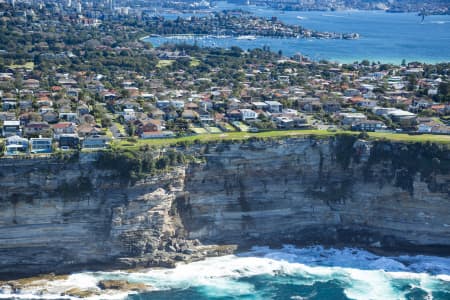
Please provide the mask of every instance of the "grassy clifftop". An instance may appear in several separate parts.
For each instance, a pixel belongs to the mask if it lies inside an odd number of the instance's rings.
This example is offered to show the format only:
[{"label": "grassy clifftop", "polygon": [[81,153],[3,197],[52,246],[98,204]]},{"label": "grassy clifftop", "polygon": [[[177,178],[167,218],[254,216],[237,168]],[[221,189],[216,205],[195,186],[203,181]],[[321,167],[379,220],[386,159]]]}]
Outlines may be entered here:
[{"label": "grassy clifftop", "polygon": [[[240,141],[252,138],[273,138],[296,137],[308,136],[325,137],[329,137],[343,134],[356,135],[360,134],[358,132],[348,131],[307,130],[288,130],[284,131],[268,131],[255,133],[245,132],[232,132],[224,134],[206,134],[174,138],[139,140],[131,142],[127,141],[116,141],[113,145],[113,147],[128,149],[133,149],[137,150],[146,145],[153,146],[168,146],[180,144],[201,143],[224,141]],[[368,135],[369,139],[377,140],[386,139],[392,141],[398,141],[411,143],[418,142],[422,143],[429,142],[443,144],[450,144],[450,136],[446,135],[434,135],[428,134],[414,135],[395,133],[388,133],[370,132]]]}]

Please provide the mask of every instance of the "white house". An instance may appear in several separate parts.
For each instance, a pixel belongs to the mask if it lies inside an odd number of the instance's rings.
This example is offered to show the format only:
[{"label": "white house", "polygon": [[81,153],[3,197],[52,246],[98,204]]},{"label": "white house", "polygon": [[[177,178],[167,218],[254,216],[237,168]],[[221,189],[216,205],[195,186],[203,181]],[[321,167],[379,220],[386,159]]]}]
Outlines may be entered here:
[{"label": "white house", "polygon": [[339,115],[342,119],[342,121],[341,121],[343,125],[351,125],[354,123],[363,121],[367,120],[367,116],[361,113],[340,113]]},{"label": "white house", "polygon": [[241,119],[245,121],[246,120],[253,120],[257,118],[258,117],[258,113],[250,109],[240,109]]},{"label": "white house", "polygon": [[125,120],[128,122],[136,119],[136,111],[135,113],[134,109],[130,108],[127,108],[123,110],[123,115]]}]

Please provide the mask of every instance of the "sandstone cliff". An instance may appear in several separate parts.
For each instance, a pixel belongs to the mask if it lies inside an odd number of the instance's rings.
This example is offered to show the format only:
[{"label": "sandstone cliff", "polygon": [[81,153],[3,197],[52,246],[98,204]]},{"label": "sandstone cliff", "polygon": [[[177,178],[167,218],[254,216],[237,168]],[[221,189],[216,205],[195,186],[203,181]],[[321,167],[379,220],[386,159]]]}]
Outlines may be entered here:
[{"label": "sandstone cliff", "polygon": [[193,147],[180,151],[194,153],[203,159],[202,163],[181,164],[162,172],[144,173],[130,182],[113,165],[103,168],[98,166],[98,155],[88,154],[70,161],[52,160],[0,160],[0,277],[10,277],[17,275],[55,271],[64,272],[82,268],[122,268],[138,266],[172,265],[173,261],[199,259],[206,255],[221,254],[200,244],[268,245],[287,242],[300,244],[319,243],[334,245],[356,245],[406,251],[438,251],[443,254],[450,254],[450,153],[445,147],[422,144],[418,145],[396,144],[385,142],[371,143],[348,138],[297,138],[269,141],[253,140],[241,143],[219,143]]}]

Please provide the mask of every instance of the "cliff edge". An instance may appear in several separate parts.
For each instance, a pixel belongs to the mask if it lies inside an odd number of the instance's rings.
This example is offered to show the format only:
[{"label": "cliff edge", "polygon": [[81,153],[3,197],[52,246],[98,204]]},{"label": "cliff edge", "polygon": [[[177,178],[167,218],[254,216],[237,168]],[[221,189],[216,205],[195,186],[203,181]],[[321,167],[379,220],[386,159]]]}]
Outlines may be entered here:
[{"label": "cliff edge", "polygon": [[[50,272],[68,272],[81,269],[106,269],[157,266],[173,266],[175,261],[189,261],[230,252],[233,248],[220,246],[233,244],[243,247],[254,245],[278,245],[282,243],[362,246],[390,251],[450,254],[450,153],[446,145],[396,143],[385,141],[363,141],[351,135],[321,139],[312,137],[265,140],[251,139],[241,143],[223,142],[192,146],[164,151],[148,151],[148,156],[116,155],[105,153],[84,154],[64,160],[58,159],[23,160],[1,159],[0,166],[0,276],[4,278]],[[172,153],[189,155],[195,158],[188,163]]]}]

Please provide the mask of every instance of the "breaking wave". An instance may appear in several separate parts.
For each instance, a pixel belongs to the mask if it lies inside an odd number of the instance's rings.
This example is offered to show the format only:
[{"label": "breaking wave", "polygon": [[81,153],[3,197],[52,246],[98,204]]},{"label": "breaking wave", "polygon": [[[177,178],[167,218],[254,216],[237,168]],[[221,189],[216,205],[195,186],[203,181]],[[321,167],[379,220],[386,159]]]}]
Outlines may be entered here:
[{"label": "breaking wave", "polygon": [[[256,247],[245,253],[214,258],[188,264],[182,264],[173,269],[153,269],[136,272],[90,272],[71,275],[67,280],[51,283],[51,287],[45,286],[46,292],[34,290],[24,291],[25,294],[13,296],[28,299],[30,295],[37,299],[56,298],[62,290],[72,287],[95,289],[99,280],[108,279],[118,279],[149,284],[152,291],[131,295],[109,293],[94,297],[101,299],[109,298],[146,299],[275,299],[436,299],[450,299],[450,258],[427,256],[403,256],[391,257],[379,256],[367,251],[352,248],[336,249],[326,249],[320,246],[304,248],[298,248],[287,245],[280,249],[271,249],[267,247]],[[0,294],[0,298],[12,297],[12,294]]]}]

